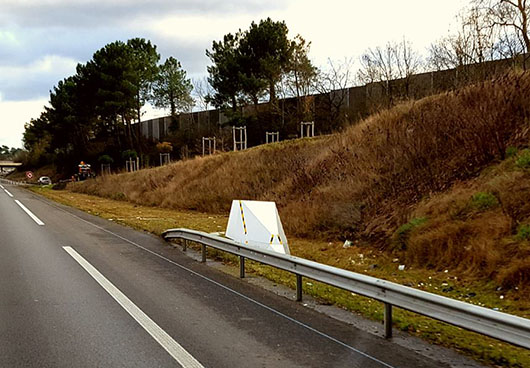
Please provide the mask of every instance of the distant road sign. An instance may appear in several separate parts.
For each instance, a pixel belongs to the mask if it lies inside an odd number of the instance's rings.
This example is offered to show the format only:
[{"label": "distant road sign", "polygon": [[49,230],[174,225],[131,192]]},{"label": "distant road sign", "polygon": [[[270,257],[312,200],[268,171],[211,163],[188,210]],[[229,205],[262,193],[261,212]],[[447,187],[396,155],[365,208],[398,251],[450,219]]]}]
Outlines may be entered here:
[{"label": "distant road sign", "polygon": [[26,174],[27,179],[32,179],[34,175],[33,174],[31,171],[27,171]]}]

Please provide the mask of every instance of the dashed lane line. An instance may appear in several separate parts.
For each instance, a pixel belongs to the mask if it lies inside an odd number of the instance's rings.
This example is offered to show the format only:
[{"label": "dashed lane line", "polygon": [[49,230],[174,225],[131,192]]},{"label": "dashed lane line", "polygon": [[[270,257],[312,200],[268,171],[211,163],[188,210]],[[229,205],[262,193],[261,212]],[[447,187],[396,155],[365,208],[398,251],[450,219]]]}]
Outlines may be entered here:
[{"label": "dashed lane line", "polygon": [[70,246],[63,246],[64,250],[87,271],[90,276],[96,280],[101,287],[109,294],[155,339],[183,368],[204,368],[202,364],[198,361],[138,307],[93,266]]},{"label": "dashed lane line", "polygon": [[15,202],[22,210],[40,226],[44,226],[45,224],[25,206],[18,200],[15,200]]}]

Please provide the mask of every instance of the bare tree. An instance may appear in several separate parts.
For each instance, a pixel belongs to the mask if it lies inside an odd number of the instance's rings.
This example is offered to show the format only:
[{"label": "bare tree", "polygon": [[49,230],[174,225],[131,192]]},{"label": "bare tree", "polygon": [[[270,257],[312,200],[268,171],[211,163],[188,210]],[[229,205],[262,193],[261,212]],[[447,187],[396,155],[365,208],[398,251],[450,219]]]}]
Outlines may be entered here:
[{"label": "bare tree", "polygon": [[348,117],[344,112],[348,105],[349,100],[349,89],[354,83],[354,77],[353,68],[354,62],[352,58],[346,58],[339,62],[328,59],[328,64],[323,68],[319,70],[315,86],[316,90],[325,100],[326,108],[329,112],[329,119],[328,123],[341,125]]},{"label": "bare tree", "polygon": [[410,97],[410,89],[411,79],[413,75],[419,73],[423,68],[423,61],[421,57],[417,51],[413,47],[410,41],[404,39],[395,49],[395,58],[397,70],[400,78],[404,80],[405,97]]},{"label": "bare tree", "polygon": [[428,63],[431,68],[438,70],[456,68],[472,64],[478,64],[495,58],[495,45],[498,39],[492,30],[485,27],[482,19],[475,7],[466,12],[460,13],[457,18],[460,23],[460,27],[456,34],[446,36],[442,38],[430,45]]},{"label": "bare tree", "polygon": [[369,48],[361,57],[361,68],[358,73],[359,79],[365,83],[383,82],[386,86],[389,81],[397,78],[396,57],[396,51],[395,53],[396,44],[392,43],[388,43],[384,48],[379,47],[379,46],[374,49]]},{"label": "bare tree", "polygon": [[396,91],[393,91],[393,80],[399,79],[403,79],[403,94],[409,98],[411,80],[412,76],[422,70],[423,62],[419,54],[413,48],[411,43],[405,39],[399,43],[388,43],[384,48],[380,47],[373,49],[368,49],[361,57],[361,68],[358,73],[358,77],[361,82],[366,84],[373,83],[378,83],[383,90],[389,104],[391,104]]},{"label": "bare tree", "polygon": [[208,110],[210,104],[211,96],[213,96],[214,90],[210,84],[207,77],[196,79],[192,79],[193,89],[192,94],[195,100],[196,104],[200,110]]},{"label": "bare tree", "polygon": [[526,53],[530,52],[530,37],[529,33],[530,5],[526,0],[473,0],[474,7],[481,15],[486,25],[492,28],[497,27],[510,29],[516,34],[517,38],[522,44]]}]

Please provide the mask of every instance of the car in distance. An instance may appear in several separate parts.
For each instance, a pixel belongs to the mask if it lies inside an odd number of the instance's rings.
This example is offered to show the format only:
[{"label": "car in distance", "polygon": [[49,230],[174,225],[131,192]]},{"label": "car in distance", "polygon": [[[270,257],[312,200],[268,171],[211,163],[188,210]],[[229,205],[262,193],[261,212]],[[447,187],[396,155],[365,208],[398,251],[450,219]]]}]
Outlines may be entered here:
[{"label": "car in distance", "polygon": [[48,185],[52,184],[52,182],[50,178],[46,176],[43,176],[38,179],[38,183],[42,185]]}]

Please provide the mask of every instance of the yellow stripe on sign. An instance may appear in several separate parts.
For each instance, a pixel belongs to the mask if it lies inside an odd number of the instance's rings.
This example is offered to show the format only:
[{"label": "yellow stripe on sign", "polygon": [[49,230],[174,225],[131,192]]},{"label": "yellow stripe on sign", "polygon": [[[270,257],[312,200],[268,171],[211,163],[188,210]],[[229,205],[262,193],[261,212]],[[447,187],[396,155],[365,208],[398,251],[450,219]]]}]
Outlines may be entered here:
[{"label": "yellow stripe on sign", "polygon": [[279,234],[277,236],[279,240],[280,245],[283,245],[282,241]]},{"label": "yellow stripe on sign", "polygon": [[241,214],[243,224],[244,228],[245,235],[247,235],[247,231],[244,215],[241,199],[239,202]]},{"label": "yellow stripe on sign", "polygon": [[274,235],[271,234],[270,245],[272,245],[274,239]]}]

